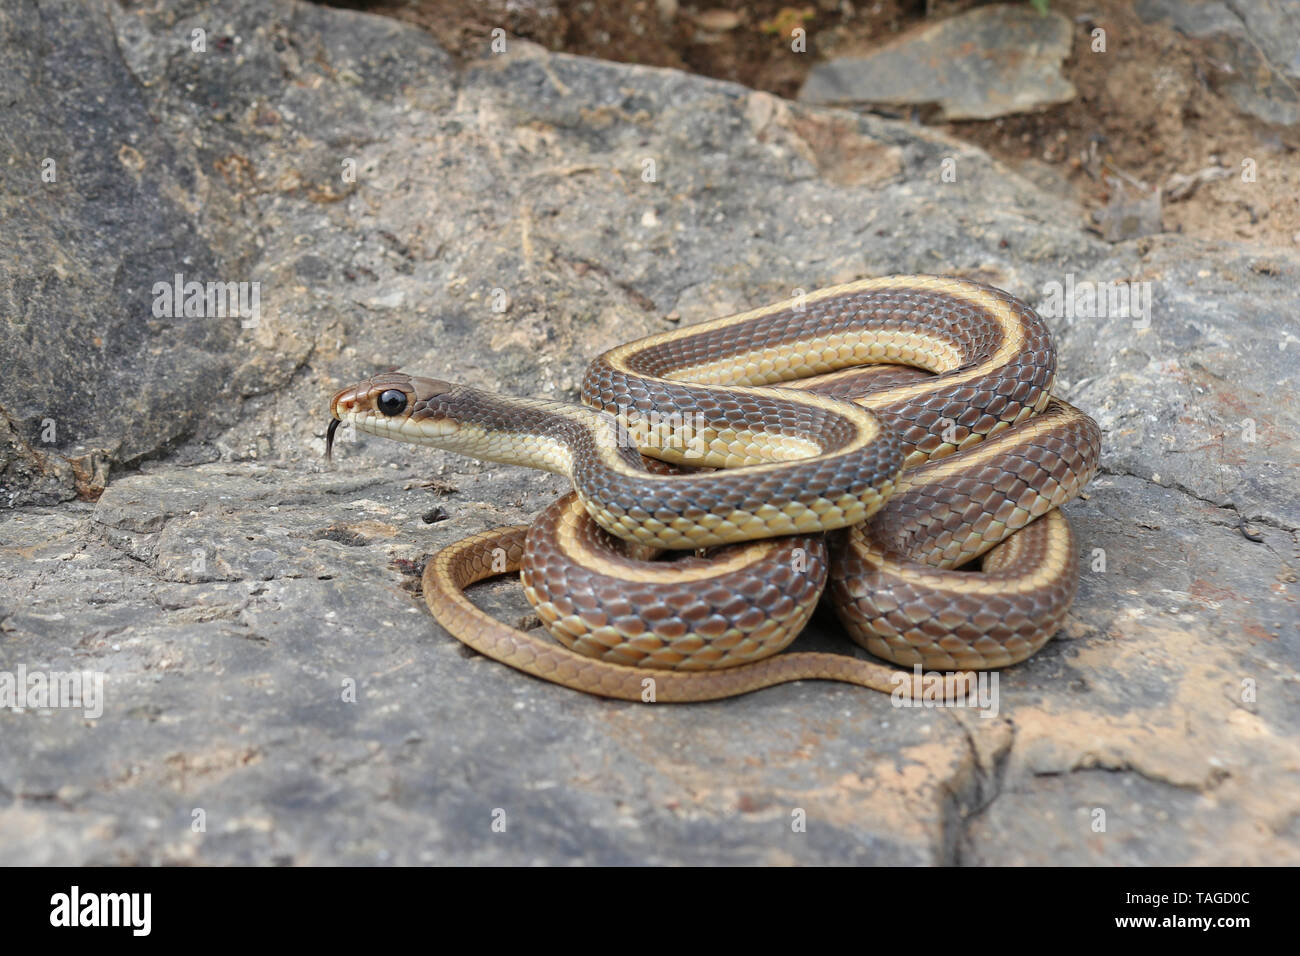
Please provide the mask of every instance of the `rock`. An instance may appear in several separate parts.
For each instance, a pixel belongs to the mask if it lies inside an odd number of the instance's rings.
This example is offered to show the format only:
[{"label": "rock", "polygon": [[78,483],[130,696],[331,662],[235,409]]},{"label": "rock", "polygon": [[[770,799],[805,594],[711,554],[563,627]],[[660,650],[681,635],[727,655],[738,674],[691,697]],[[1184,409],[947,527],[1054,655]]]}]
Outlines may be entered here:
[{"label": "rock", "polygon": [[1294,124],[1300,119],[1300,0],[1279,0],[1269,3],[1227,3],[1220,0],[1139,0],[1135,11],[1147,23],[1168,19],[1183,34],[1204,39],[1216,70],[1209,79],[1224,90],[1241,109],[1272,124]]},{"label": "rock", "polygon": [[1300,524],[1293,463],[1300,459],[1300,393],[1291,385],[1296,375],[1300,328],[1291,314],[1300,262],[1290,250],[1263,263],[1251,246],[1160,238],[1145,241],[1138,279],[1129,288],[1129,316],[1110,305],[1123,300],[1124,285],[1103,287],[1101,275],[1118,276],[1119,263],[1065,284],[1085,306],[1089,297],[1082,284],[1092,284],[1093,298],[1107,302],[1071,319],[1056,309],[1055,285],[1034,304],[1049,316],[1063,318],[1068,326],[1058,341],[1070,395],[1093,415],[1104,430],[1105,468],[1141,478],[1222,510],[1220,518],[1236,529],[1238,515],[1293,534]]},{"label": "rock", "polygon": [[1158,189],[1146,192],[1136,189],[1130,192],[1118,179],[1110,179],[1111,193],[1107,205],[1094,213],[1103,237],[1107,242],[1116,242],[1161,234],[1162,230],[1162,192]]},{"label": "rock", "polygon": [[920,28],[867,56],[837,58],[812,68],[798,96],[801,101],[818,104],[937,107],[937,121],[985,119],[1032,111],[1073,100],[1076,89],[1059,71],[1071,49],[1072,23],[1056,11],[1040,15],[1025,4],[1005,4],[980,7]]},{"label": "rock", "polygon": [[[69,707],[0,712],[0,862],[53,864],[574,863],[1300,863],[1297,684],[1296,325],[1297,250],[1194,243],[1173,235],[1109,244],[1078,227],[1082,214],[974,150],[918,126],[801,105],[695,76],[548,53],[524,43],[457,68],[420,31],[369,15],[305,5],[238,0],[215,7],[110,7],[107,19],[6,10],[5,75],[22,76],[4,131],[28,158],[4,169],[7,220],[22,227],[2,263],[7,347],[35,374],[2,382],[4,408],[26,448],[10,459],[7,495],[47,501],[0,511],[0,671],[102,674],[103,715]],[[588,699],[479,657],[435,627],[416,591],[418,566],[435,549],[481,529],[526,521],[565,488],[564,479],[375,439],[346,439],[331,470],[320,461],[329,394],[391,364],[514,393],[571,397],[590,357],[679,316],[682,325],[857,276],[948,271],[984,279],[1025,298],[1045,313],[1061,349],[1058,389],[1105,428],[1103,474],[1071,507],[1084,576],[1064,630],[1036,658],[999,674],[998,711],[895,709],[885,695],[811,681],[704,706],[650,707]],[[96,501],[51,502],[78,492],[67,447],[35,454],[31,429],[70,382],[86,395],[135,403],[83,422],[106,488]],[[260,320],[150,321],[150,286],[178,269],[190,277],[261,281]],[[45,153],[43,136],[77,160],[54,195],[14,179]],[[507,623],[529,614],[517,582],[498,580],[474,596]],[[851,652],[835,625],[822,620],[795,646]],[[138,183],[112,165],[123,141],[146,161]],[[187,53],[192,29],[207,25],[208,54]],[[106,330],[102,362],[82,337]],[[77,77],[97,85],[93,110]]]},{"label": "rock", "polygon": [[[216,400],[235,363],[238,325],[160,315],[151,309],[153,283],[172,280],[176,272],[246,278],[248,247],[222,262],[194,218],[193,195],[203,184],[188,144],[169,139],[152,120],[142,93],[114,46],[114,35],[92,25],[76,5],[67,5],[71,25],[58,27],[13,7],[0,11],[6,40],[2,55],[10,98],[2,135],[7,163],[0,166],[0,215],[14,226],[0,231],[0,309],[5,317],[0,336],[0,497],[12,503],[96,496],[112,467],[156,453],[190,431]],[[232,214],[221,191],[210,197],[209,216]]]}]

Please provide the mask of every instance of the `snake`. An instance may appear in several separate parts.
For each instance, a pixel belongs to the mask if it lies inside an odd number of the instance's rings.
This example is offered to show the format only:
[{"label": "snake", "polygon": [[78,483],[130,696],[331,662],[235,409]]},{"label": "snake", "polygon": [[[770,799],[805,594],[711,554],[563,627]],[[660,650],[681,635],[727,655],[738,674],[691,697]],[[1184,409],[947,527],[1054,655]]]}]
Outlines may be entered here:
[{"label": "snake", "polygon": [[[1079,583],[1075,540],[1061,506],[1078,495],[1097,471],[1102,436],[1093,419],[1052,394],[1057,358],[1046,323],[1026,302],[989,285],[963,277],[900,275],[841,283],[770,305],[648,336],[607,350],[587,366],[579,403],[513,396],[391,369],[337,391],[330,402],[327,459],[338,427],[349,422],[358,432],[567,475],[574,490],[545,509],[532,524],[487,530],[445,547],[427,561],[421,582],[428,609],[444,630],[487,657],[556,684],[612,699],[672,702],[718,700],[797,680],[833,680],[893,693],[921,694],[921,670],[945,673],[947,694],[960,693],[977,671],[1016,665],[1038,651],[1060,628]],[[549,639],[499,622],[471,601],[465,591],[478,581],[515,572]],[[824,593],[851,640],[888,664],[845,654],[785,650],[808,624]]]}]

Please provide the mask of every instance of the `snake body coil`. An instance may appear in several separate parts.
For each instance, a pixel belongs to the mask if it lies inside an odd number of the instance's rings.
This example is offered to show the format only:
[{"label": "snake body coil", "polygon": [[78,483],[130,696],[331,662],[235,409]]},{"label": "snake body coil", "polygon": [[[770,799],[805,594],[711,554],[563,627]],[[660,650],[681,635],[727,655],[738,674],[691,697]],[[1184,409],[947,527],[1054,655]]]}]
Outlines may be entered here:
[{"label": "snake body coil", "polygon": [[[979,283],[941,277],[899,276],[840,285],[794,300],[650,337],[615,348],[590,364],[583,388],[584,406],[501,395],[390,371],[340,391],[330,404],[333,418],[374,434],[570,475],[576,492],[546,510],[525,536],[519,528],[481,534],[444,549],[425,567],[424,590],[431,612],[452,634],[493,658],[564,685],[606,696],[643,700],[651,677],[656,700],[711,700],[790,680],[822,677],[890,691],[898,684],[886,667],[839,655],[778,653],[802,630],[827,581],[837,611],[853,639],[888,661],[934,669],[999,667],[1025,659],[1056,631],[1073,597],[1077,577],[1070,526],[1056,508],[1079,492],[1095,471],[1101,435],[1091,419],[1050,395],[1056,356],[1042,320],[1018,299]],[[500,624],[469,603],[462,590],[475,580],[516,568],[543,623],[564,648]],[[710,556],[648,561],[645,550],[717,548]],[[987,553],[983,574],[951,570]],[[829,551],[821,533],[838,529]]]}]

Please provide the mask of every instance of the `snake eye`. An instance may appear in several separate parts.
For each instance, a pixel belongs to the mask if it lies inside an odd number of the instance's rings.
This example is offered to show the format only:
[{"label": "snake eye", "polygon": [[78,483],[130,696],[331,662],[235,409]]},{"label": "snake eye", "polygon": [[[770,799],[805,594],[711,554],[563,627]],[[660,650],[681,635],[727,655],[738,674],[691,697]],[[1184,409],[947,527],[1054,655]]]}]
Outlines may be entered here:
[{"label": "snake eye", "polygon": [[407,406],[407,397],[403,391],[396,389],[389,389],[381,393],[376,403],[380,413],[390,417],[400,414]]}]

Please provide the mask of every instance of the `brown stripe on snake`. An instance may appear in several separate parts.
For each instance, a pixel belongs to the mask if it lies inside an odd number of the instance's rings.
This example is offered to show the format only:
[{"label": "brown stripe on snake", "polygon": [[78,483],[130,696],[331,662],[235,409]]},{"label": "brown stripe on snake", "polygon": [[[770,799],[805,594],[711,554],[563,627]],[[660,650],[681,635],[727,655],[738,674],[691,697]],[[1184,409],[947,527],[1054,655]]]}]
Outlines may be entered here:
[{"label": "brown stripe on snake", "polygon": [[[429,560],[422,578],[425,600],[439,624],[463,643],[492,659],[552,683],[604,697],[633,701],[675,703],[723,699],[798,680],[826,680],[853,684],[886,693],[900,692],[919,699],[927,690],[924,682],[875,663],[838,654],[785,652],[743,665],[708,671],[653,670],[594,659],[528,633],[501,624],[472,603],[464,592],[473,583],[520,570],[529,526],[513,526],[479,533],[442,549]],[[946,700],[964,699],[971,692],[968,674],[951,674],[944,679],[939,695]]]},{"label": "brown stripe on snake", "polygon": [[[644,544],[690,547],[856,525],[889,499],[904,450],[910,467],[898,480],[906,490],[842,548],[859,575],[889,573],[882,606],[870,606],[854,575],[836,571],[840,610],[855,638],[892,661],[998,667],[1046,641],[1073,593],[1074,569],[1065,520],[1053,511],[985,559],[995,571],[982,598],[969,585],[980,576],[937,570],[914,563],[957,548],[979,553],[1078,492],[1096,465],[1095,425],[1061,402],[1034,419],[1048,405],[1056,360],[1041,319],[1008,294],[966,280],[908,276],[849,283],[788,302],[629,343],[599,357],[589,369],[583,397],[596,408],[506,397],[390,372],[338,393],[330,412],[372,433],[570,474],[581,501],[548,508],[525,547],[512,532],[481,535],[440,552],[425,570],[425,597],[437,620],[463,641],[513,666],[594,693],[640,700],[642,675],[654,675],[660,700],[711,699],[786,680],[822,677],[890,690],[888,672],[869,662],[830,655],[772,654],[797,633],[821,581],[800,581],[761,563],[786,544],[749,545],[713,556],[719,578],[687,561],[680,568],[625,559],[606,531]],[[492,545],[523,562],[528,595],[558,638],[592,658],[495,623],[460,593],[467,583],[488,575],[482,549]],[[1047,611],[1007,611],[1016,627],[1001,630],[971,603],[991,596],[999,601],[1026,594]],[[646,474],[620,427],[654,458],[735,470],[663,476]],[[734,591],[719,585],[735,564],[749,566],[759,583]],[[675,423],[671,441],[656,440],[654,414],[666,414]],[[815,393],[823,388],[840,395],[863,384],[859,407]],[[891,371],[865,373],[845,370],[867,362],[895,363]],[[679,577],[661,599],[638,590]],[[647,600],[653,609],[649,621],[629,613]],[[799,377],[826,373],[827,380],[809,387]],[[900,606],[889,606],[889,593],[908,595]],[[919,365],[921,373],[898,370],[898,363]]]},{"label": "brown stripe on snake", "polygon": [[912,555],[916,561],[937,568],[956,568],[981,555],[1040,516],[1071,500],[1094,476],[1100,454],[1100,430],[1090,418],[1060,399],[1052,399],[1044,413],[1013,429],[1005,430],[957,456],[930,462],[903,473],[887,506],[870,523],[877,537],[896,553]]},{"label": "brown stripe on snake", "polygon": [[[936,374],[936,378],[875,393],[861,400],[900,433],[908,465],[949,454],[1043,409],[1055,372],[1055,353],[1043,320],[1024,303],[1002,291],[980,283],[929,276],[898,276],[848,283],[788,301],[650,337],[611,350],[589,366],[583,386],[584,402],[630,419],[629,427],[636,433],[638,417],[654,409],[690,407],[700,394],[699,385],[773,385],[871,363],[907,364]],[[651,448],[641,449],[653,457],[680,460]]]},{"label": "brown stripe on snake", "polygon": [[623,555],[622,543],[597,526],[569,495],[546,509],[532,525],[520,573],[526,595],[549,632],[567,646],[591,657],[626,665],[688,670],[730,666],[764,658],[783,649],[802,631],[820,598],[828,570],[824,535],[794,535],[729,546],[704,559],[691,555],[670,562],[637,560]]},{"label": "brown stripe on snake", "polygon": [[[872,521],[850,530],[835,551],[829,588],[830,599],[851,637],[873,653],[900,664],[936,669],[1001,667],[1020,662],[1038,650],[1055,633],[1074,598],[1077,581],[1076,557],[1071,528],[1058,506],[1076,495],[1095,474],[1100,453],[1100,431],[1093,420],[1056,398],[1042,416],[992,437],[975,449],[906,471],[889,503]],[[950,570],[983,555],[981,575]]]},{"label": "brown stripe on snake", "polygon": [[[886,551],[870,530],[854,531],[844,549],[836,554],[836,570],[830,586],[831,601],[851,638],[874,654],[902,665],[919,665],[929,670],[998,668],[1018,663],[1037,651],[1057,631],[1075,595],[1078,579],[1075,564],[1075,547],[1069,523],[1060,511],[1052,511],[986,554],[981,574],[928,568]],[[944,594],[943,605],[935,605],[935,594]]]}]

